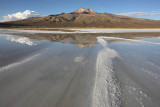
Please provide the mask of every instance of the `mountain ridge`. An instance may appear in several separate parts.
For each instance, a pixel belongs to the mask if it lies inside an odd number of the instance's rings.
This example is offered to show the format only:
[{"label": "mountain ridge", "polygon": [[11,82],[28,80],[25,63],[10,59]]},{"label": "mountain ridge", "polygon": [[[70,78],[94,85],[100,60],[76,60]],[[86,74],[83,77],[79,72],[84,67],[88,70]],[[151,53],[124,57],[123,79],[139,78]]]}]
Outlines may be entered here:
[{"label": "mountain ridge", "polygon": [[110,14],[111,13],[98,13],[89,8],[83,9],[85,8],[81,8],[71,13],[64,13],[56,15],[52,15],[41,17],[37,17],[31,18],[15,21],[6,22],[0,23],[0,27],[49,27],[53,28],[76,27],[80,27],[84,28],[88,27],[105,28],[160,28],[160,21],[153,20],[147,19],[138,18],[126,16]]}]

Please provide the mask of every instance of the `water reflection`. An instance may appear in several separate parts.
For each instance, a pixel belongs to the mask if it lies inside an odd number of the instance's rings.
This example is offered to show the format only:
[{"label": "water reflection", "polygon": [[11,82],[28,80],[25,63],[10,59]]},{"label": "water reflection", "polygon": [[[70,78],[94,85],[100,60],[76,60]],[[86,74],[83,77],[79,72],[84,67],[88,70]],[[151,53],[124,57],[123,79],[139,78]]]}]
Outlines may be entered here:
[{"label": "water reflection", "polygon": [[92,35],[82,34],[73,34],[75,35],[71,34],[73,35],[69,34],[18,34],[21,36],[27,37],[35,39],[39,39],[52,41],[64,43],[70,43],[75,45],[81,48],[87,48],[92,46],[96,44],[97,44],[97,38],[96,40],[97,34],[96,36]]},{"label": "water reflection", "polygon": [[16,42],[21,44],[25,44],[31,46],[39,44],[41,42],[38,40],[34,40],[26,37],[22,37],[13,35],[6,34],[2,34],[1,36],[0,34],[1,39],[3,37],[7,40],[11,41],[12,42]]},{"label": "water reflection", "polygon": [[[104,35],[96,34],[31,34],[19,33],[18,36],[4,34],[0,34],[0,58],[0,73],[1,71],[0,80],[0,106],[11,106],[13,105],[22,107],[26,105],[30,107],[35,105],[47,107],[58,106],[70,107],[80,105],[83,107],[92,107],[91,104],[95,105],[105,106],[109,104],[114,106],[135,107],[144,106],[157,107],[160,105],[159,101],[160,85],[160,61],[158,60],[160,57],[159,45],[156,44],[159,40],[143,39],[135,40],[135,34],[131,35],[125,34],[107,34],[107,36],[112,36],[112,38],[101,37]],[[131,45],[126,45],[126,43],[132,43]],[[98,45],[97,40],[102,45]],[[138,41],[142,44],[137,45]],[[123,102],[120,105],[119,102]]]},{"label": "water reflection", "polygon": [[[155,33],[125,33],[111,34],[113,33],[109,34],[102,34],[104,33],[98,34],[100,33],[95,34],[91,34],[87,33],[83,34],[45,34],[41,33],[37,34],[33,34],[21,33],[16,33],[18,34],[13,34],[16,35],[26,37],[34,39],[38,39],[52,41],[64,43],[70,43],[75,45],[81,48],[87,48],[92,46],[98,43],[97,41],[97,37],[101,36],[114,37],[124,38],[129,39],[137,39],[139,37],[148,37],[159,36],[159,34]],[[114,39],[116,38],[108,40],[107,39],[108,43],[113,42],[125,41],[124,40],[126,39]]]},{"label": "water reflection", "polygon": [[22,59],[23,59],[28,56],[29,56],[35,52],[39,51],[40,50],[49,46],[49,43],[46,41],[42,41],[38,40],[25,37],[16,36],[8,34],[0,34],[0,67],[3,66],[4,66],[19,60]]},{"label": "water reflection", "polygon": [[24,37],[19,37],[11,35],[7,35],[7,38],[6,39],[11,41],[23,44],[24,44],[31,46],[36,45],[40,42]]}]

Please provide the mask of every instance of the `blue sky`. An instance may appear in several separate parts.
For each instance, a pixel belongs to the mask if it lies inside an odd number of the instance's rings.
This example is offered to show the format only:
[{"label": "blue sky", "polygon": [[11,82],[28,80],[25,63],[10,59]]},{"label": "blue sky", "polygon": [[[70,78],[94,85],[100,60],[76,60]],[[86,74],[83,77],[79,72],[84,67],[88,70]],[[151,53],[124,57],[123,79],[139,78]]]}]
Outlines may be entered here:
[{"label": "blue sky", "polygon": [[[40,14],[41,15],[45,15],[56,14],[64,12],[67,13],[72,12],[79,8],[83,7],[84,8],[90,8],[96,11],[97,12],[105,12],[109,13],[118,14],[128,15],[136,17],[147,18],[151,19],[160,20],[160,0],[0,0],[0,20],[3,20],[3,16],[8,16],[6,15],[11,14],[19,12],[23,12],[26,10],[34,11]],[[138,12],[140,14],[136,14],[136,12]],[[131,12],[135,14],[133,14],[129,13]],[[141,14],[139,12],[143,13]]]}]

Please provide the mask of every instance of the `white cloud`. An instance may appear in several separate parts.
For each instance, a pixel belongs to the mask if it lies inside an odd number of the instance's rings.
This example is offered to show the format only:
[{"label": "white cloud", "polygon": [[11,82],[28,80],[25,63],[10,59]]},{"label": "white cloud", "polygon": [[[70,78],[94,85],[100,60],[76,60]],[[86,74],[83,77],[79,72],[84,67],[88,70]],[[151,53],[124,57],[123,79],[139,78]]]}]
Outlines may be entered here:
[{"label": "white cloud", "polygon": [[27,10],[23,11],[25,12],[19,12],[11,14],[6,15],[8,16],[3,16],[3,20],[1,21],[9,21],[20,20],[25,19],[31,17],[37,17],[41,15],[37,13],[38,12]]},{"label": "white cloud", "polygon": [[117,15],[119,15],[132,16],[160,16],[160,13],[156,13],[154,12],[150,13],[144,12],[129,12],[127,13],[121,13]]}]

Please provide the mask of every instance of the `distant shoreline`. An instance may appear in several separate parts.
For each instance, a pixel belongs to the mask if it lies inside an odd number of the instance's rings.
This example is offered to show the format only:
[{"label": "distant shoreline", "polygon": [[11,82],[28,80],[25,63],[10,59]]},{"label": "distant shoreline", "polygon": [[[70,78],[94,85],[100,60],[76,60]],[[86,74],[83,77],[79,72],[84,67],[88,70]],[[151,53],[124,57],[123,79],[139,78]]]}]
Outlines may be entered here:
[{"label": "distant shoreline", "polygon": [[33,28],[22,28],[12,27],[14,28],[10,27],[8,28],[6,27],[2,28],[4,27],[0,28],[1,29],[8,29],[21,30],[34,30],[47,31],[57,31],[65,29],[65,30],[68,29],[68,30],[73,29],[160,29],[160,28],[104,28],[90,27],[71,27],[57,28],[35,28],[37,27]]},{"label": "distant shoreline", "polygon": [[156,33],[160,33],[160,29],[152,29],[150,28],[151,29],[146,28],[148,29],[143,28],[145,29],[132,29],[116,28],[112,29],[114,28],[107,29],[109,28],[101,28],[103,29],[97,28],[16,28],[6,29],[0,28],[2,30],[10,30],[15,33],[17,32],[22,33],[39,33],[54,34],[112,34],[125,33],[123,34],[128,33],[153,33],[151,32]]}]

